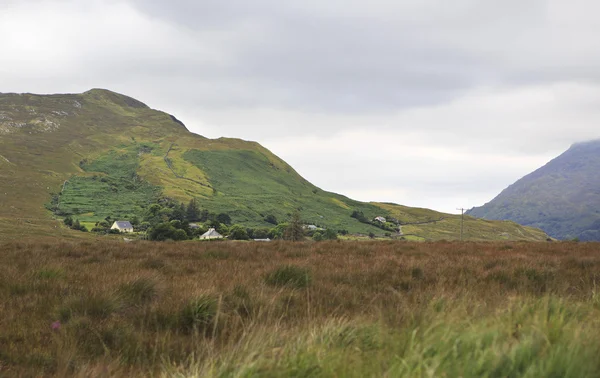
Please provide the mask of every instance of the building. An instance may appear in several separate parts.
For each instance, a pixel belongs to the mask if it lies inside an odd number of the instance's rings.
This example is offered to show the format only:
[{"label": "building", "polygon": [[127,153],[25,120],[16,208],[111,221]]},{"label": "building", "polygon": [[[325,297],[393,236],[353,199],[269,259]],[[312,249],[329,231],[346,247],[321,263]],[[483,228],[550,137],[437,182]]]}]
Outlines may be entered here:
[{"label": "building", "polygon": [[194,223],[190,223],[189,226],[190,229],[198,229],[201,227],[198,224]]},{"label": "building", "polygon": [[111,229],[116,229],[122,232],[130,233],[134,232],[134,231],[133,227],[129,221],[115,221],[112,226]]},{"label": "building", "polygon": [[381,216],[378,216],[374,218],[374,221],[377,221],[382,223],[386,223],[386,219],[385,218]]},{"label": "building", "polygon": [[223,239],[223,236],[217,232],[214,228],[210,228],[207,232],[200,236],[200,240],[208,240],[219,239]]},{"label": "building", "polygon": [[267,239],[252,239],[256,242],[269,242],[272,240],[269,238],[265,238]]}]

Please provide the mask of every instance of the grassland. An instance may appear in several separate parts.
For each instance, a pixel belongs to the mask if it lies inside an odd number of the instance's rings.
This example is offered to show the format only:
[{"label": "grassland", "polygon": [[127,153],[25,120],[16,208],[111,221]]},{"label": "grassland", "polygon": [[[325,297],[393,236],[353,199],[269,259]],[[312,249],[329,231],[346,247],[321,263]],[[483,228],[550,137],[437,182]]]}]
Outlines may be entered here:
[{"label": "grassland", "polygon": [[[234,222],[251,227],[272,227],[263,219],[266,215],[274,215],[280,221],[286,221],[295,210],[300,210],[304,221],[336,230],[346,230],[353,234],[385,236],[386,231],[349,217],[356,210],[362,211],[367,218],[394,216],[404,223],[423,218],[420,209],[354,201],[339,194],[325,192],[307,181],[291,167],[258,143],[228,138],[208,139],[190,132],[178,120],[166,113],[151,109],[137,100],[106,90],[95,89],[81,94],[47,95],[19,94],[0,94],[0,240],[17,239],[25,235],[41,235],[65,234],[60,228],[60,217],[54,217],[47,207],[60,192],[60,210],[89,225],[108,216],[119,218],[141,217],[144,207],[160,195],[184,202],[196,198],[201,208],[218,213],[229,213]],[[470,240],[545,240],[546,236],[539,232],[503,222],[485,223],[472,222]],[[459,223],[453,218],[434,227],[405,228],[406,238],[412,240],[457,239],[460,230]],[[84,237],[74,230],[69,237]],[[18,222],[25,222],[26,226],[17,228]]]},{"label": "grassland", "polygon": [[289,243],[120,243],[115,241],[42,239],[35,241],[11,241],[0,245],[0,376],[65,376],[88,377],[113,376],[328,377],[346,376],[465,377],[598,377],[600,370],[600,295],[597,284],[600,280],[600,258],[598,244],[558,243],[355,242]]}]

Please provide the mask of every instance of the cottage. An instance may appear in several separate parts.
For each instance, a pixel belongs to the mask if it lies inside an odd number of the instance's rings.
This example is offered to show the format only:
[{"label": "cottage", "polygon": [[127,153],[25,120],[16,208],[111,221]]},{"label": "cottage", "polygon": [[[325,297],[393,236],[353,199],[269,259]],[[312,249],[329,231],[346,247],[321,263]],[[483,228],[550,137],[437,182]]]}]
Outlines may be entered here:
[{"label": "cottage", "polygon": [[311,231],[317,230],[318,228],[317,226],[313,225],[309,225],[305,226],[305,228]]},{"label": "cottage", "polygon": [[134,232],[133,227],[129,221],[115,221],[112,226],[111,229],[116,229],[122,232],[130,233]]},{"label": "cottage", "polygon": [[377,221],[381,223],[386,223],[386,219],[385,218],[381,216],[378,216],[374,218],[374,221]]},{"label": "cottage", "polygon": [[256,242],[269,242],[272,240],[269,238],[265,238],[267,239],[252,239]]},{"label": "cottage", "polygon": [[190,223],[189,226],[190,229],[198,229],[201,227],[198,224],[194,223]]},{"label": "cottage", "polygon": [[223,239],[223,236],[217,232],[214,228],[210,228],[207,232],[200,236],[200,240],[206,240],[219,239]]}]

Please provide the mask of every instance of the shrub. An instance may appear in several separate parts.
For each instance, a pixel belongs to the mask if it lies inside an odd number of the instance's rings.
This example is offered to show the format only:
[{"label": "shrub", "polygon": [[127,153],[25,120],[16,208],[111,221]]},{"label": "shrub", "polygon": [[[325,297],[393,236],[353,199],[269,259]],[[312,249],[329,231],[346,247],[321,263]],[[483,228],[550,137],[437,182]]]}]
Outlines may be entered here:
[{"label": "shrub", "polygon": [[289,265],[278,268],[267,275],[265,278],[266,285],[281,287],[290,287],[299,289],[307,287],[311,284],[312,278],[309,269]]},{"label": "shrub", "polygon": [[217,310],[217,302],[214,297],[206,296],[201,296],[185,305],[180,312],[179,321],[181,328],[185,331],[192,331],[207,330],[210,326],[216,316]]},{"label": "shrub", "polygon": [[326,229],[323,233],[323,239],[326,240],[337,240],[338,236],[336,232],[334,230],[330,229]]},{"label": "shrub", "polygon": [[312,237],[314,241],[322,241],[324,238],[322,233],[318,231],[316,231],[315,233],[314,231],[313,237]]}]

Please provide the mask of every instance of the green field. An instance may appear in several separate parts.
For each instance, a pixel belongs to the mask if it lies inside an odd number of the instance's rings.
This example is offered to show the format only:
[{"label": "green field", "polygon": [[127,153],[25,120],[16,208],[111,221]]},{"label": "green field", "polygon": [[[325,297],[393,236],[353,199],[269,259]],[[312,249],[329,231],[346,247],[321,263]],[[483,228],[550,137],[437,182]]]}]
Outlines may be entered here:
[{"label": "green field", "polygon": [[344,229],[354,233],[365,233],[374,232],[381,235],[382,230],[372,226],[362,224],[350,217],[353,210],[360,210],[368,217],[373,218],[379,215],[388,215],[387,211],[371,204],[354,201],[339,195],[323,191],[303,179],[293,170],[276,166],[264,155],[259,152],[250,150],[229,150],[212,151],[190,150],[183,155],[184,159],[206,172],[214,191],[214,195],[201,202],[202,206],[213,211],[230,213],[235,222],[257,226],[269,226],[263,220],[265,216],[270,214],[283,221],[289,219],[294,211],[299,210],[305,222],[337,230]]},{"label": "green field", "polygon": [[85,176],[75,176],[68,180],[60,197],[59,211],[64,214],[69,214],[83,221],[97,221],[102,220],[109,216],[115,219],[130,219],[136,216],[141,216],[149,205],[156,202],[161,192],[160,188],[153,186],[137,175],[139,167],[138,151],[134,150],[139,146],[135,145],[121,152],[113,151],[91,162],[83,162],[80,167],[89,174]]}]

